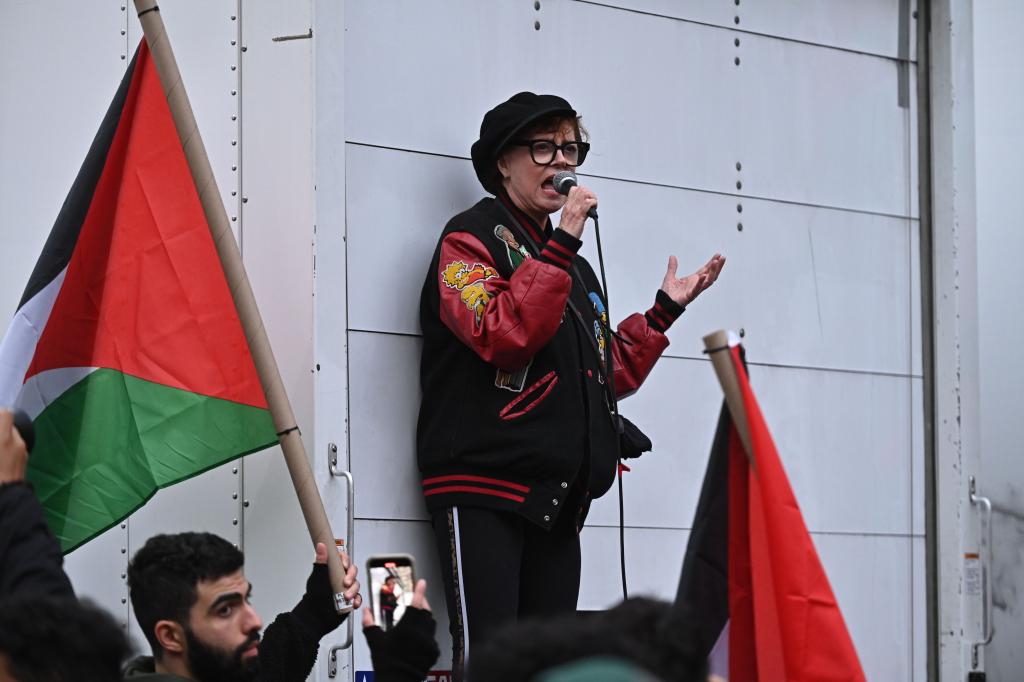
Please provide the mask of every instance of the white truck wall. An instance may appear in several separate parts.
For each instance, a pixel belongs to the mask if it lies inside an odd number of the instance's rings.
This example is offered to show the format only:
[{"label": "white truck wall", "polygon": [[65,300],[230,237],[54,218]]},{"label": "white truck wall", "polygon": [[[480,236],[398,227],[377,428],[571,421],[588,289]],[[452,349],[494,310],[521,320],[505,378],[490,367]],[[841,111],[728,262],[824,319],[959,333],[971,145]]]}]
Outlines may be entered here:
[{"label": "white truck wall", "polygon": [[[595,148],[581,175],[600,197],[613,318],[649,306],[670,252],[692,269],[718,249],[730,258],[722,279],[672,328],[670,349],[642,391],[622,408],[653,436],[656,448],[626,475],[627,562],[633,592],[672,596],[721,399],[711,369],[701,355],[700,335],[719,327],[744,328],[755,385],[870,679],[911,679],[924,676],[923,507],[918,289],[915,84],[909,78],[909,108],[899,108],[897,2],[773,4],[770,9],[706,3],[558,1],[483,3],[465,1],[448,3],[360,2],[346,4],[345,50],[351,452],[360,538],[388,536],[373,549],[423,548],[420,565],[430,578],[436,575],[413,459],[418,382],[417,293],[431,252],[444,221],[482,195],[467,157],[484,111],[521,89],[562,93],[582,112]],[[619,599],[616,501],[613,493],[595,504],[585,532],[581,608],[605,608]],[[356,669],[368,669],[367,653],[357,640]],[[588,227],[585,252],[594,260],[593,231]]]},{"label": "white truck wall", "polygon": [[[701,335],[721,327],[744,330],[754,385],[870,679],[924,679],[923,471],[914,61],[900,107],[900,49],[913,60],[913,21],[900,21],[900,0],[750,3],[540,0],[414,2],[410,0],[261,2],[166,0],[161,7],[228,211],[236,220],[244,257],[337,534],[345,527],[344,486],[326,472],[326,444],[333,441],[356,478],[356,561],[378,551],[411,551],[430,586],[443,652],[437,668],[448,668],[450,649],[440,581],[414,463],[419,351],[417,300],[430,254],[444,221],[482,195],[467,157],[484,111],[521,89],[564,94],[583,114],[595,148],[581,176],[599,194],[613,317],[648,308],[671,252],[690,270],[719,250],[730,259],[720,282],[690,308],[669,334],[673,344],[639,394],[623,403],[623,410],[652,436],[656,447],[626,475],[627,561],[631,592],[673,596],[721,399],[712,371],[701,353]],[[58,1],[0,6],[0,83],[10,102],[0,110],[1,315],[12,313],[36,257],[139,36],[129,3]],[[309,543],[276,448],[158,494],[143,511],[67,558],[75,585],[129,621],[122,574],[126,556],[155,531],[207,528],[244,544],[258,607],[266,619],[295,602],[308,569]],[[605,608],[619,599],[616,499],[613,494],[595,504],[585,531],[581,609]],[[342,679],[370,666],[363,640],[357,634],[354,663],[342,655]],[[325,653],[345,632],[325,638],[316,679],[326,679]],[[584,253],[596,261],[591,227]],[[273,40],[308,33],[313,39]]]},{"label": "white truck wall", "polygon": [[1024,224],[1017,203],[1023,176],[1019,162],[1024,153],[1024,135],[1019,124],[1024,118],[1024,94],[1019,86],[1024,68],[1024,48],[1015,31],[1024,21],[1024,5],[1009,0],[974,2],[975,101],[977,200],[981,462],[979,494],[990,497],[993,505],[994,559],[994,640],[985,651],[986,669],[992,680],[1016,679],[1024,667],[1024,653],[1018,645],[1024,636],[1024,572],[1020,571],[1024,560],[1024,461],[1019,454],[1024,437],[1018,399],[1024,376],[1017,346],[1024,333],[1024,314],[1018,298],[1019,255],[1024,252]]}]

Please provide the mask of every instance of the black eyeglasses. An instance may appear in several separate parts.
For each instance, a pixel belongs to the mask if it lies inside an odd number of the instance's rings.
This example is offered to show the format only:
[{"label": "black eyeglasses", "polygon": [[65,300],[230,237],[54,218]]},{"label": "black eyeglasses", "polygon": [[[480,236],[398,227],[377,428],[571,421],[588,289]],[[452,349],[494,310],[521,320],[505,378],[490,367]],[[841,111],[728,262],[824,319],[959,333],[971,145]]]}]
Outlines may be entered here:
[{"label": "black eyeglasses", "polygon": [[557,152],[561,151],[567,165],[573,167],[581,165],[584,161],[590,148],[590,144],[586,142],[574,141],[566,142],[560,145],[555,144],[552,140],[534,139],[536,140],[519,140],[511,142],[509,146],[524,146],[529,147],[532,160],[539,165],[547,165],[554,162]]}]

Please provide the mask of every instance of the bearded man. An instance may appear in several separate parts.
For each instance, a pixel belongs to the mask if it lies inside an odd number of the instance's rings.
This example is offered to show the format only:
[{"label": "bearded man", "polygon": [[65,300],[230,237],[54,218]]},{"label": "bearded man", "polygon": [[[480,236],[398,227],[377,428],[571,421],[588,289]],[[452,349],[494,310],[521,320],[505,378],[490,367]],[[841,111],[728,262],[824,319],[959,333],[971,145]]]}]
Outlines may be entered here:
[{"label": "bearded man", "polygon": [[[262,620],[250,604],[251,586],[243,572],[244,555],[233,544],[209,532],[154,536],[135,554],[127,570],[130,595],[136,617],[152,649],[153,656],[136,658],[126,667],[125,680],[132,682],[240,682],[306,679],[312,669],[322,637],[339,626],[347,617],[336,613],[326,565],[327,549],[322,543],[316,546],[316,560],[303,597],[292,611],[280,614],[267,628],[261,640]],[[360,607],[356,569],[343,555],[343,564],[348,565],[345,596]]]}]

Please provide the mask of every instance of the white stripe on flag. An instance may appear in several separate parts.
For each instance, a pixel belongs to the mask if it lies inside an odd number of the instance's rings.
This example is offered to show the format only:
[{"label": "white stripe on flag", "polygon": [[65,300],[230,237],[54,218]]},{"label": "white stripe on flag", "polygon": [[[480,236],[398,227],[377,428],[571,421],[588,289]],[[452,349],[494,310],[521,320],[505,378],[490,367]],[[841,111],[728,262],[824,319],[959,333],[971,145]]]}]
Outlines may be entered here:
[{"label": "white stripe on flag", "polygon": [[57,296],[63,284],[67,270],[66,267],[45,287],[17,311],[0,345],[0,407],[13,407],[20,391],[40,337],[48,320]]},{"label": "white stripe on flag", "polygon": [[46,407],[70,388],[98,369],[97,367],[70,367],[50,370],[32,376],[23,386],[14,404],[28,414],[30,418],[36,419]]}]

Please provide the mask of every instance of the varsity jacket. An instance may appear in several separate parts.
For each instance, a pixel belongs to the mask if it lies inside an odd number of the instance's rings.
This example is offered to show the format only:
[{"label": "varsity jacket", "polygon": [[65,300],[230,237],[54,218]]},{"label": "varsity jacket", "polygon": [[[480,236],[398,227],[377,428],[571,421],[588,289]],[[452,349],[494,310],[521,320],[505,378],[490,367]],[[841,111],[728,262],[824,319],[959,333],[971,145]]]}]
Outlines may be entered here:
[{"label": "varsity jacket", "polygon": [[613,361],[615,391],[620,398],[637,390],[669,343],[664,333],[683,309],[661,290],[648,313],[630,315],[610,334],[602,290],[590,265],[577,252],[582,242],[563,231],[537,225],[505,198],[486,198],[448,222],[435,249],[421,295],[420,314],[423,337],[421,368],[422,399],[417,430],[417,456],[428,510],[463,505],[510,510],[545,528],[553,526],[575,484],[584,502],[582,510],[611,487],[617,467],[618,435],[611,415],[607,363]]}]

